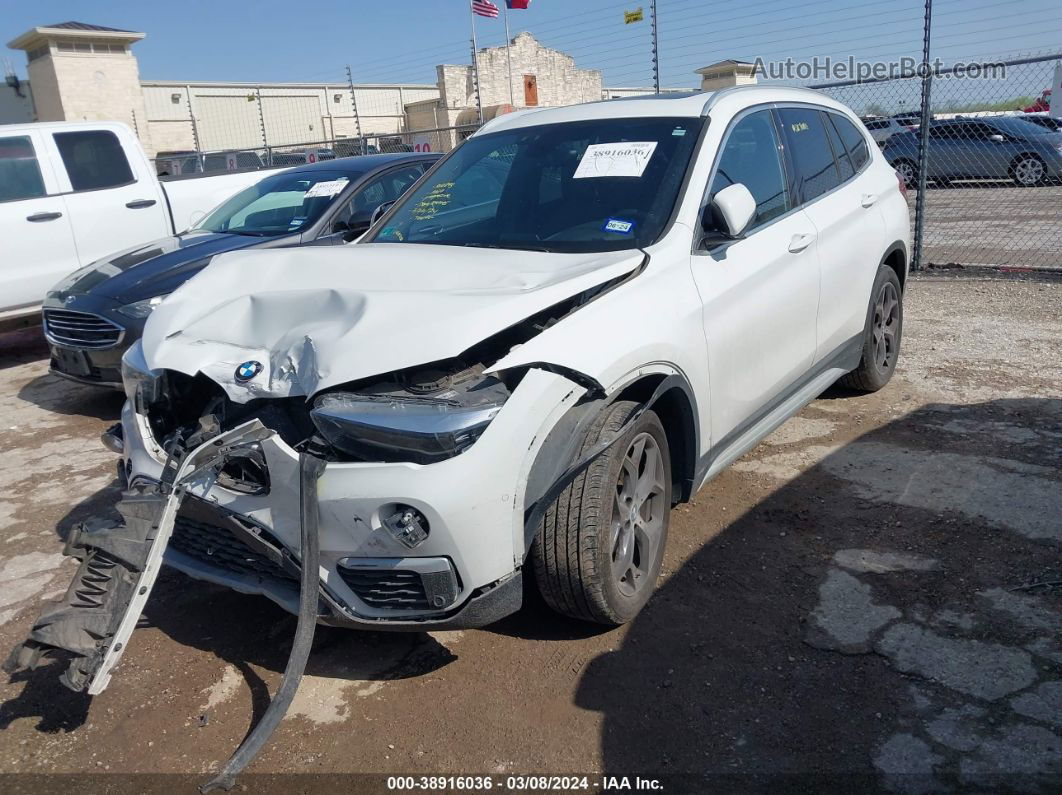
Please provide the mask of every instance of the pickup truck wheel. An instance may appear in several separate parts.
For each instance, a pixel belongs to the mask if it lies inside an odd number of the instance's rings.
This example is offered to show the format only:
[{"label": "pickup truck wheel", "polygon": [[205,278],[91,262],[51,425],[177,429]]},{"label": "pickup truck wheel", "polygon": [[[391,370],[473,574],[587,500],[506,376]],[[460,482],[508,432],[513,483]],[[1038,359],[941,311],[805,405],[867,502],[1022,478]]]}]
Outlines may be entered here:
[{"label": "pickup truck wheel", "polygon": [[[539,590],[552,609],[573,618],[615,626],[631,621],[649,599],[659,574],[667,536],[671,501],[670,458],[666,435],[658,416],[650,410],[643,413],[614,445],[589,465],[547,510],[532,545],[531,558]],[[603,441],[611,439],[638,408],[637,402],[619,401],[608,408],[590,428],[581,448],[584,454]]]},{"label": "pickup truck wheel", "polygon": [[879,268],[873,287],[869,304],[860,364],[856,369],[843,376],[838,382],[844,386],[863,392],[874,392],[884,387],[892,377],[899,356],[902,331],[902,290],[896,273],[890,266],[882,264]]}]

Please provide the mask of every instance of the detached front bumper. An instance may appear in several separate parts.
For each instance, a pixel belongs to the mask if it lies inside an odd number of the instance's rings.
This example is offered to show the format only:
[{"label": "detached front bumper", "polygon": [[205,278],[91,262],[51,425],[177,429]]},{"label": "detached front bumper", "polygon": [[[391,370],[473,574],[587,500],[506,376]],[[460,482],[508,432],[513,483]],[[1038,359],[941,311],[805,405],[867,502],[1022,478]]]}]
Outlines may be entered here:
[{"label": "detached front bumper", "polygon": [[[522,600],[521,570],[527,547],[524,519],[526,481],[533,461],[549,430],[585,391],[562,376],[531,369],[475,446],[454,458],[428,465],[405,463],[328,463],[318,481],[320,560],[320,623],[336,625],[409,630],[471,627],[491,623],[518,609]],[[298,454],[276,435],[259,444],[268,470],[269,493],[241,494],[213,483],[188,492],[164,561],[186,574],[247,593],[264,594],[292,613],[297,612],[300,532]],[[152,438],[146,422],[127,402],[123,412],[125,470],[131,481],[161,479],[163,455]],[[382,523],[397,504],[415,507],[428,520],[429,536],[411,551],[393,536]]]}]

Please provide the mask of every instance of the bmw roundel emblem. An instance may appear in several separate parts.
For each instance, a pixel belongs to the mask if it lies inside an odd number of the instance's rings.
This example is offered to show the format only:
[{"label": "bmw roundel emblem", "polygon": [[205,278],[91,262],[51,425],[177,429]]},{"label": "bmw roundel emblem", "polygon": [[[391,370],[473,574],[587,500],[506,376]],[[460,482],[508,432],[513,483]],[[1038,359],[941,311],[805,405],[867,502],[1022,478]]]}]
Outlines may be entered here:
[{"label": "bmw roundel emblem", "polygon": [[251,360],[243,363],[238,366],[235,371],[235,381],[243,383],[252,379],[262,371],[263,367],[260,362]]}]

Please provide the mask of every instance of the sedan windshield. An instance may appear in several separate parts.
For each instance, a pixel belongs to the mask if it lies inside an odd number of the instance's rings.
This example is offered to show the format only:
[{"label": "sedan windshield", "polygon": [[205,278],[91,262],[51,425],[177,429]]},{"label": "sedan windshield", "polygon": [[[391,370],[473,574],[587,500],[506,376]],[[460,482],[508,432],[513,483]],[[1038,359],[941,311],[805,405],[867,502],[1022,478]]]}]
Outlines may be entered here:
[{"label": "sedan windshield", "polygon": [[470,138],[399,204],[387,222],[368,242],[413,243],[571,252],[607,251],[643,247],[660,237],[669,219],[704,120],[698,118],[637,118],[595,120],[525,127]]},{"label": "sedan windshield", "polygon": [[321,171],[291,172],[273,175],[238,193],[215,209],[193,228],[201,230],[259,236],[273,236],[291,234],[314,223],[326,210],[346,187],[351,179],[359,176],[343,172]]}]

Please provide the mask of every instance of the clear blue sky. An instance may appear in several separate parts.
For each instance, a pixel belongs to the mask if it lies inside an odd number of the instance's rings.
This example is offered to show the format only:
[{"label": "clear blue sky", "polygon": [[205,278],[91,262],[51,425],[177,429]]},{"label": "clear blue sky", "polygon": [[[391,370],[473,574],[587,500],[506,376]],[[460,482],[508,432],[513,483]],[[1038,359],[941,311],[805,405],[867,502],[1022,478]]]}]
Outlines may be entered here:
[{"label": "clear blue sky", "polygon": [[[113,0],[102,3],[62,0],[37,4],[7,0],[0,22],[0,42],[5,43],[33,26],[73,20],[147,32],[147,38],[135,46],[142,78],[241,81],[342,81],[345,63],[352,65],[356,82],[434,82],[436,63],[468,63],[469,12],[466,0],[317,0],[307,3],[272,0],[249,2],[187,0],[179,5]],[[696,86],[693,69],[724,58],[807,58],[817,55],[886,59],[920,52],[922,0],[877,0],[871,3],[840,0],[748,0],[740,3],[703,0],[659,0],[663,83],[672,86]],[[603,69],[607,85],[650,85],[649,22],[624,26],[621,11],[642,6],[648,15],[649,0],[532,0],[530,11],[510,11],[511,34],[528,29],[548,45],[575,55],[579,66]],[[1062,3],[1057,0],[935,0],[935,54],[946,61],[1062,50]],[[505,38],[501,20],[476,19],[480,46],[502,44]],[[6,50],[19,75],[25,75],[25,54]]]}]

